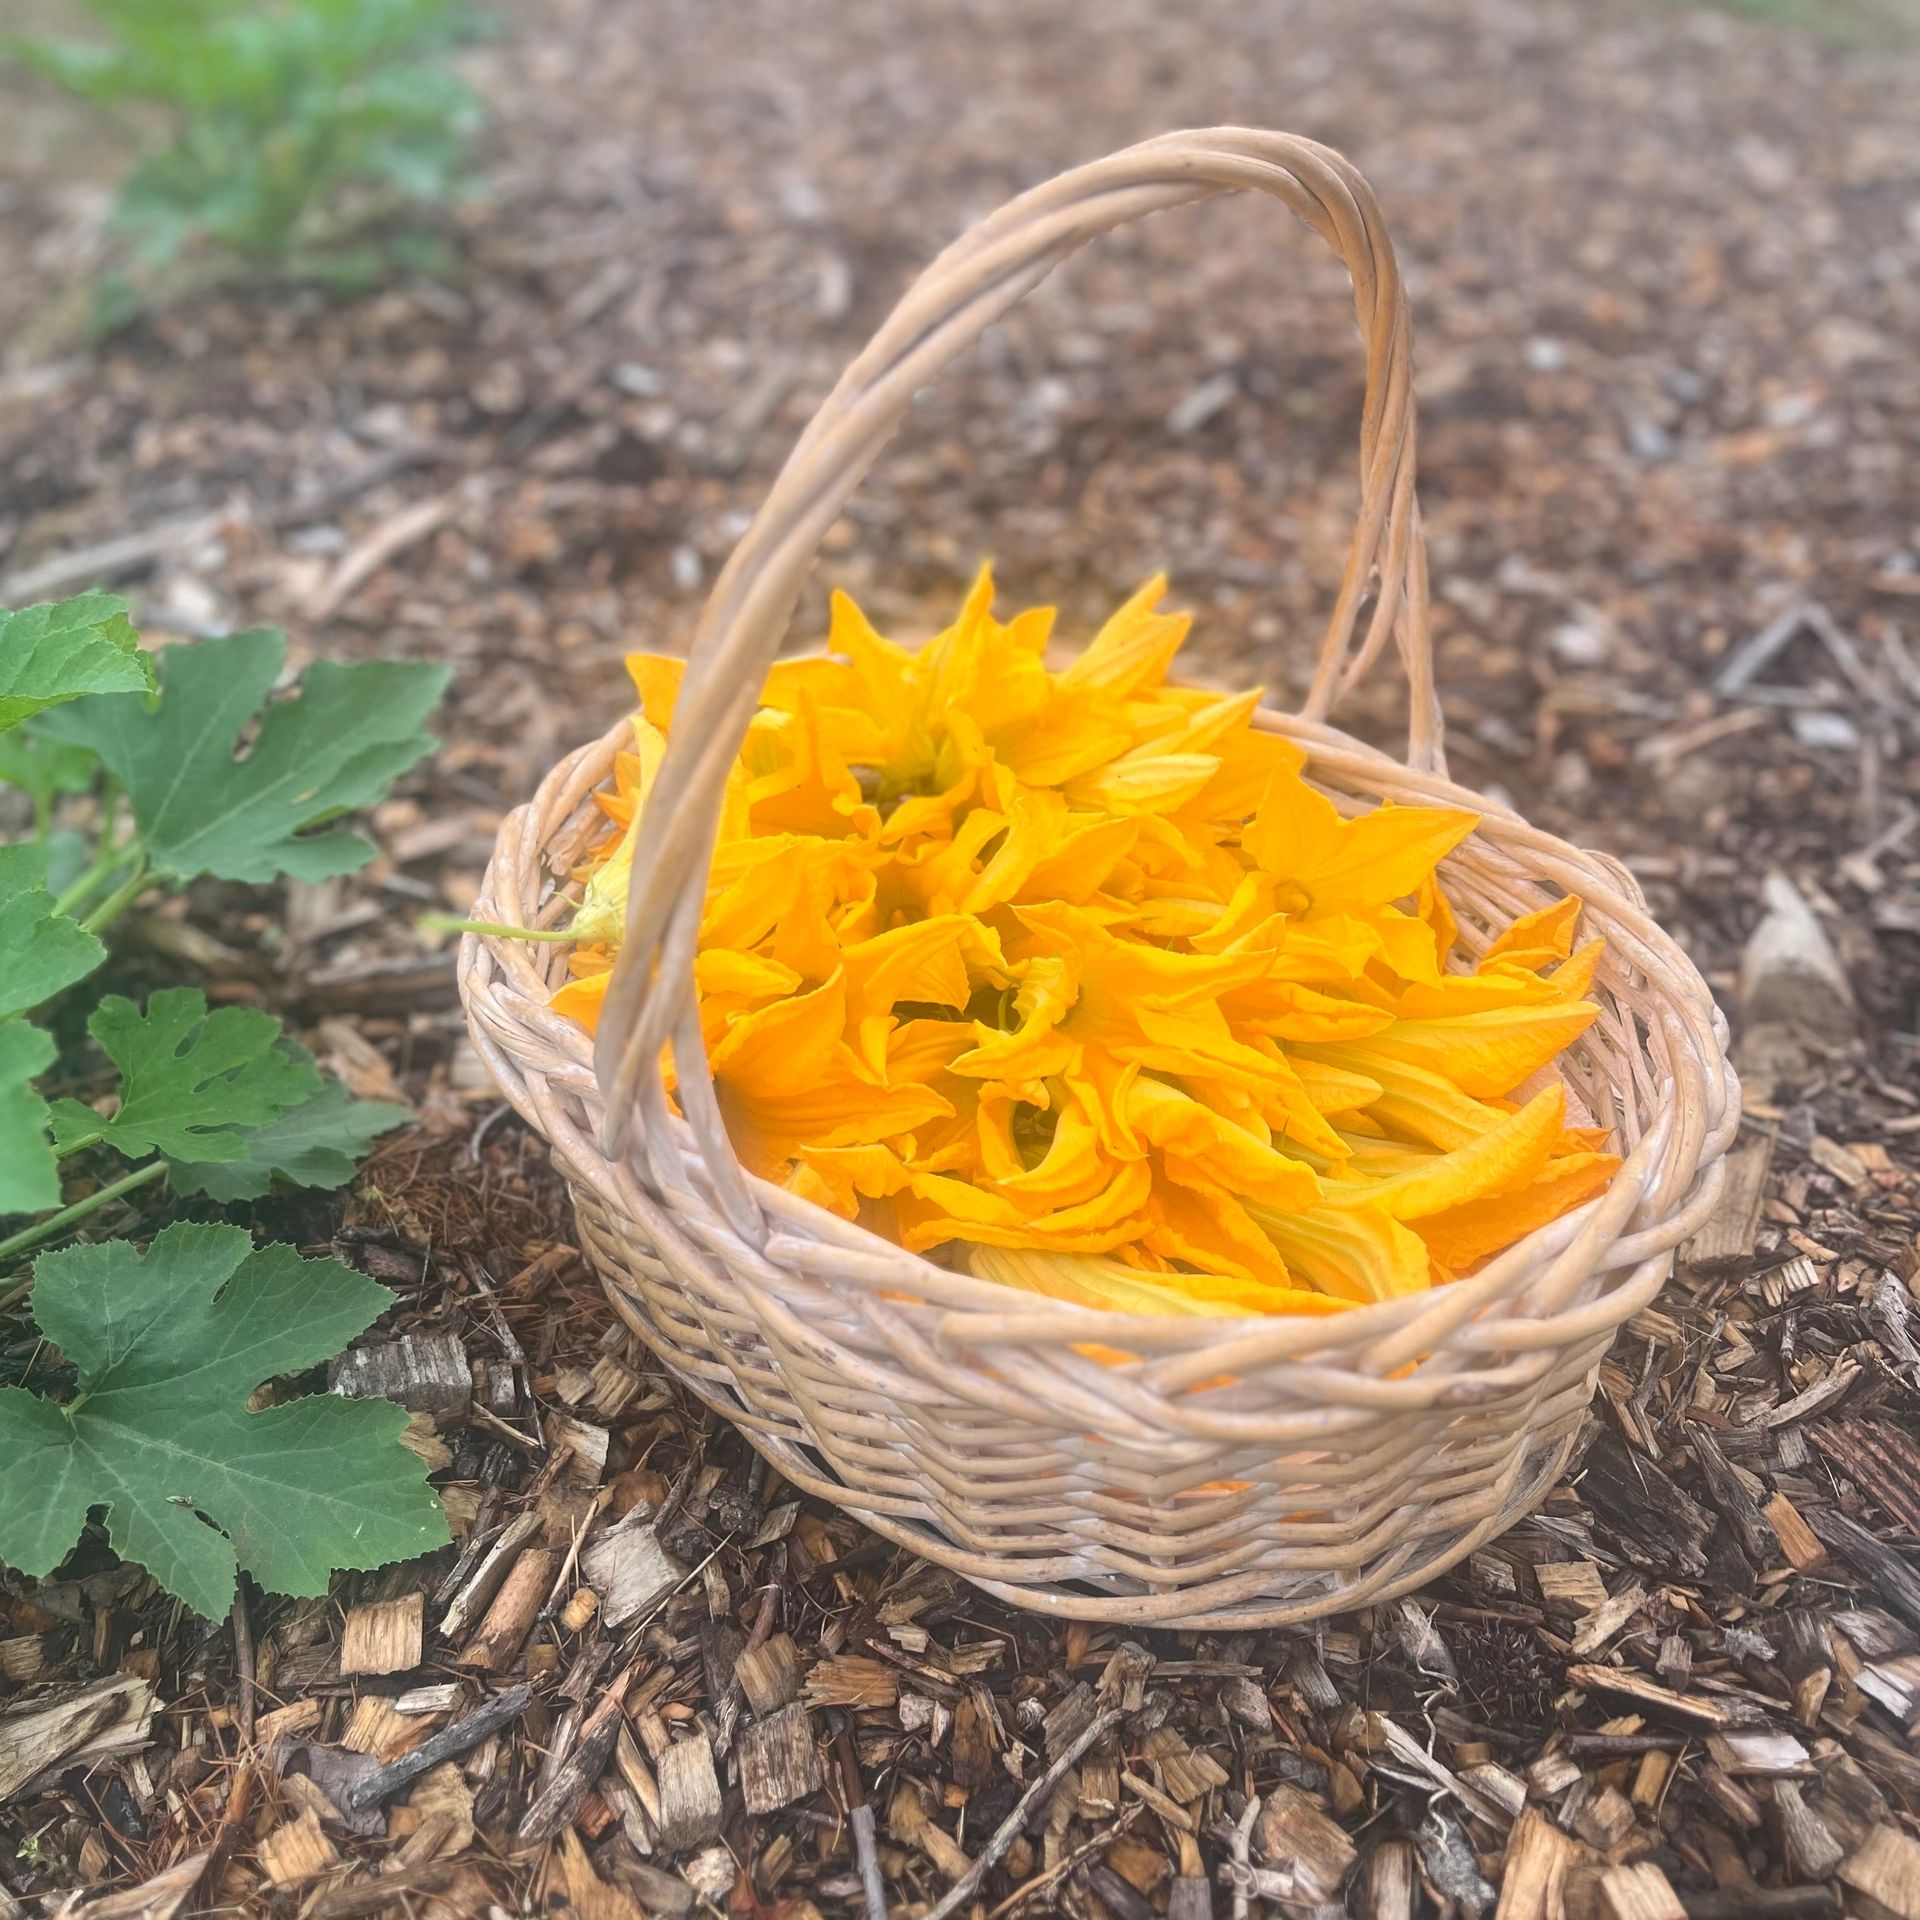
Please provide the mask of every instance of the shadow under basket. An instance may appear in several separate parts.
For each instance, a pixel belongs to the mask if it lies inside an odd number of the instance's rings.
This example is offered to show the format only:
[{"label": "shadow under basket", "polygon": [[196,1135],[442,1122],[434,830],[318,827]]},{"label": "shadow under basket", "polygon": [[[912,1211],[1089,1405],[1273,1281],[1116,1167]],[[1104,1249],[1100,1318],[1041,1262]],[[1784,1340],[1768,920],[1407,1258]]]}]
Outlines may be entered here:
[{"label": "shadow under basket", "polygon": [[[1637,885],[1614,860],[1574,849],[1447,780],[1431,669],[1425,563],[1415,496],[1409,320],[1390,245],[1365,181],[1327,148],[1273,132],[1222,129],[1164,136],[1062,176],[1012,202],[939,256],[827,399],[717,583],[702,618],[634,866],[630,920],[597,1042],[546,1003],[565,976],[566,947],[468,934],[460,952],[460,986],[475,1043],[506,1097],[547,1140],[574,1197],[582,1242],[621,1317],[691,1392],[734,1423],[789,1481],[1006,1601],[1062,1618],[1209,1629],[1275,1627],[1382,1600],[1427,1581],[1537,1506],[1566,1462],[1615,1330],[1652,1299],[1715,1201],[1739,1109],[1722,1019],[1696,969],[1647,915]],[[1593,990],[1602,1015],[1560,1062],[1573,1118],[1611,1130],[1623,1163],[1606,1191],[1453,1284],[1316,1319],[1204,1319],[1093,1312],[952,1273],[742,1172],[727,1140],[699,1047],[690,966],[722,788],[819,541],[925,381],[1078,245],[1132,218],[1237,188],[1275,195],[1332,243],[1351,273],[1370,377],[1362,427],[1362,507],[1342,586],[1303,713],[1257,718],[1307,749],[1311,779],[1349,813],[1390,802],[1471,808],[1482,823],[1440,868],[1470,958],[1514,917],[1575,893],[1606,949]],[[606,824],[594,801],[631,736],[626,722],[562,762],[503,826],[475,917],[529,928],[563,923],[572,906],[566,880]],[[1404,761],[1350,739],[1325,717],[1376,660],[1394,654],[1406,670],[1412,716]],[[683,1068],[675,1113],[659,1081],[662,1048],[678,1034]],[[1093,1345],[1136,1356],[1120,1365],[1089,1356]]]}]

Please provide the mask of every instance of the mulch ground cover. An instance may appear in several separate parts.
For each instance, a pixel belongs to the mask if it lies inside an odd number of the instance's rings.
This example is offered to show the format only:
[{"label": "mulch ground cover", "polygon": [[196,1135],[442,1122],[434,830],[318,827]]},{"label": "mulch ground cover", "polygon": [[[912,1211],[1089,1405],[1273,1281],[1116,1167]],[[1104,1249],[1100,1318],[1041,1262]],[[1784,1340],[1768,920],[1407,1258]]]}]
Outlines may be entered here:
[{"label": "mulch ground cover", "polygon": [[[454,661],[439,758],[374,816],[375,865],[277,905],[208,888],[130,924],[116,986],[193,982],[280,1013],[353,1088],[416,1108],[347,1196],[226,1212],[369,1271],[401,1296],[333,1384],[404,1399],[455,1523],[455,1547],[295,1604],[247,1588],[231,1621],[198,1622],[90,1539],[52,1581],[0,1577],[0,1907],[97,1914],[935,1914],[1660,1920],[1920,1912],[1920,358],[1920,53],[1883,19],[1833,33],[1680,8],[1431,0],[1385,9],[988,0],[937,8],[557,1],[509,10],[473,69],[494,110],[471,199],[445,217],[462,272],[346,303],[296,288],[198,294],[90,346],[71,319],[105,242],[88,125],[10,76],[0,202],[0,603],[109,584],[134,596],[150,638],[284,625],[296,654]],[[1726,1000],[1750,1078],[1727,1204],[1611,1353],[1576,1465],[1539,1514],[1413,1598],[1289,1634],[1124,1634],[1015,1614],[794,1493],[630,1344],[577,1256],[559,1183],[465,1047],[447,947],[417,916],[470,904],[498,822],[556,757],[624,711],[623,649],[683,646],[710,580],[814,403],[933,247],[1025,183],[1167,125],[1279,123],[1342,146],[1374,179],[1399,239],[1417,322],[1423,483],[1455,776],[1624,861]],[[1050,601],[1080,631],[1158,566],[1197,615],[1192,670],[1297,698],[1344,552],[1361,381],[1339,271],[1277,211],[1233,200],[1116,236],[1065,269],[933,394],[833,535],[795,633],[816,635],[831,584],[904,632],[928,630],[989,553],[1006,602]],[[1795,961],[1786,978],[1740,959],[1766,915]],[[31,1324],[0,1320],[0,1379],[34,1363]],[[1397,710],[1384,684],[1351,723],[1387,739]]]}]

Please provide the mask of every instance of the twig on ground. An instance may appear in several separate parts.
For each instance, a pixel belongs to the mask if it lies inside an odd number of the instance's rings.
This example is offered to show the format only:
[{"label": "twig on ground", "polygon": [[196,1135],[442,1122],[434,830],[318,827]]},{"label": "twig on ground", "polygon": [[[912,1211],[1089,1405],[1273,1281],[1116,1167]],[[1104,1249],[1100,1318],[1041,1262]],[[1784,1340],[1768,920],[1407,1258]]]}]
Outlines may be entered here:
[{"label": "twig on ground", "polygon": [[532,1702],[532,1687],[521,1682],[482,1704],[471,1713],[428,1738],[410,1752],[367,1775],[346,1796],[345,1812],[362,1813],[384,1802],[437,1765],[466,1752],[519,1717]]},{"label": "twig on ground", "polygon": [[228,1858],[246,1828],[253,1806],[253,1789],[256,1776],[255,1762],[250,1758],[243,1758],[236,1768],[210,1845],[200,1879],[201,1884],[216,1885]]},{"label": "twig on ground", "polygon": [[1248,1920],[1249,1904],[1252,1876],[1249,1853],[1251,1831],[1259,1816],[1262,1805],[1261,1796],[1250,1797],[1234,1828],[1231,1881],[1233,1920]]},{"label": "twig on ground", "polygon": [[1028,1787],[967,1870],[925,1915],[922,1920],[947,1920],[970,1900],[989,1870],[1003,1857],[1025,1824],[1034,1806],[1051,1791],[1068,1769],[1100,1738],[1124,1718],[1124,1709],[1114,1708],[1098,1716],[1074,1739]]},{"label": "twig on ground", "polygon": [[457,489],[408,504],[385,519],[343,556],[308,606],[308,618],[318,626],[333,617],[361,586],[411,546],[433,533],[453,515],[461,500]]},{"label": "twig on ground", "polygon": [[235,1721],[242,1749],[250,1747],[254,1740],[256,1705],[256,1667],[255,1650],[246,1598],[244,1576],[236,1580],[235,1595],[231,1612],[231,1623],[234,1642],[237,1691],[235,1706]]},{"label": "twig on ground", "polygon": [[0,583],[0,603],[19,607],[81,588],[94,587],[137,570],[169,551],[197,545],[213,536],[228,515],[218,512],[192,515],[119,535],[10,573]]},{"label": "twig on ground", "polygon": [[516,1829],[516,1840],[522,1846],[538,1846],[553,1838],[570,1820],[607,1765],[623,1723],[623,1700],[637,1670],[637,1663],[627,1666],[605,1690],[599,1703],[583,1724],[575,1750],[556,1771],[552,1780],[529,1804]]},{"label": "twig on ground", "polygon": [[885,1889],[877,1852],[874,1810],[866,1800],[847,1720],[843,1719],[835,1738],[835,1753],[847,1805],[866,1920],[887,1920]]},{"label": "twig on ground", "polygon": [[1129,1803],[1112,1823],[1068,1854],[1053,1866],[1022,1885],[988,1913],[987,1920],[1003,1920],[1031,1900],[1067,1878],[1090,1857],[1103,1852],[1132,1827],[1144,1806],[1138,1800]]}]

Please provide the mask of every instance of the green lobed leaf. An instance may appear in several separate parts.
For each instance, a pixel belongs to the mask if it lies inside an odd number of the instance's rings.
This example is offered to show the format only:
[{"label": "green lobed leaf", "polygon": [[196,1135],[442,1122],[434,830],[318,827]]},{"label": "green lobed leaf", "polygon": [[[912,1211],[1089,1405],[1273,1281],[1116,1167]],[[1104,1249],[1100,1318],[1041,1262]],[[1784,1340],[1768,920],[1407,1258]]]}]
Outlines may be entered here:
[{"label": "green lobed leaf", "polygon": [[[245,1156],[221,1164],[173,1162],[168,1173],[175,1192],[227,1203],[264,1198],[276,1179],[301,1187],[330,1189],[345,1185],[376,1138],[413,1121],[413,1111],[401,1104],[356,1099],[339,1079],[323,1074],[320,1092],[265,1125],[240,1131]],[[290,1039],[280,1041],[279,1051],[312,1068],[312,1057]]]},{"label": "green lobed leaf", "polygon": [[52,1036],[17,1019],[0,1026],[0,1214],[41,1210],[59,1205],[60,1185],[53,1148],[48,1136],[50,1113],[47,1103],[30,1085],[34,1076],[48,1068],[56,1054]]},{"label": "green lobed leaf", "polygon": [[204,995],[196,989],[176,988],[151,993],[144,1017],[131,1001],[115,995],[104,999],[89,1021],[89,1031],[122,1073],[118,1110],[108,1120],[73,1099],[57,1102],[52,1115],[56,1148],[66,1151],[94,1137],[131,1158],[159,1150],[170,1158],[197,1163],[245,1159],[248,1151],[242,1130],[266,1124],[320,1092],[323,1079],[310,1062],[280,1050],[281,1022],[255,1009],[225,1008],[209,1013]]},{"label": "green lobed leaf", "polygon": [[154,685],[153,658],[141,650],[123,599],[92,591],[59,603],[44,603],[14,612],[0,612],[0,733],[41,712],[84,695],[148,694]]},{"label": "green lobed leaf", "polygon": [[[264,705],[285,660],[285,638],[277,631],[261,630],[169,648],[162,659],[160,700],[154,705],[125,696],[81,700],[48,717],[44,731],[95,751],[127,792],[155,873],[182,883],[205,873],[240,882],[265,883],[283,874],[309,882],[356,869],[373,855],[371,845],[347,831],[311,831],[345,811],[370,804],[437,743],[420,728],[442,694],[450,671],[438,665],[400,662],[316,663],[307,669],[298,695]],[[257,718],[259,726],[243,759],[234,758],[243,733]]]},{"label": "green lobed leaf", "polygon": [[49,849],[43,844],[0,845],[0,1020],[39,1005],[95,969],[106,958],[103,944],[73,919],[55,912],[53,897],[47,890]]},{"label": "green lobed leaf", "polygon": [[312,1395],[249,1414],[246,1399],[263,1381],[324,1362],[372,1323],[393,1298],[385,1288],[331,1261],[305,1261],[286,1245],[255,1250],[241,1228],[177,1223],[156,1236],[145,1256],[124,1240],[71,1248],[39,1259],[32,1301],[36,1325],[78,1371],[78,1393],[64,1406],[18,1388],[0,1389],[0,1454],[11,1470],[0,1478],[0,1559],[34,1577],[49,1573],[71,1548],[93,1506],[103,1506],[111,1544],[206,1619],[220,1619],[231,1607],[238,1565],[273,1592],[317,1597],[335,1570],[372,1568],[444,1545],[448,1529],[421,1462],[398,1443],[408,1417],[396,1404]]}]

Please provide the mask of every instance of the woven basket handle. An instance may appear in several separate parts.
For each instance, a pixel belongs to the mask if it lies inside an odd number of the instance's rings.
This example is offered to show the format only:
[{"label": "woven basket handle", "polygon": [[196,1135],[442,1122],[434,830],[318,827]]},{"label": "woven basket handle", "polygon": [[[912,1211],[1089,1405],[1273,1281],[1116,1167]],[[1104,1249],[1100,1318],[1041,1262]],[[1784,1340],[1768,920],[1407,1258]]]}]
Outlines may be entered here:
[{"label": "woven basket handle", "polygon": [[[821,406],[717,580],[697,627],[663,765],[649,800],[631,883],[628,923],[600,1023],[595,1065],[606,1102],[606,1148],[617,1151],[638,1098],[657,1105],[660,1048],[673,1039],[680,1101],[712,1167],[730,1159],[698,1038],[691,965],[724,786],[819,544],[923,386],[1080,245],[1118,225],[1224,191],[1256,188],[1283,201],[1330,244],[1350,271],[1369,373],[1361,429],[1362,507],[1303,715],[1322,720],[1394,638],[1410,688],[1409,764],[1423,770],[1442,766],[1440,720],[1432,677],[1424,552],[1415,500],[1410,320],[1391,245],[1368,184],[1340,155],[1309,140],[1269,131],[1223,128],[1165,135],[1068,172],[1014,199],[945,250],[924,272]],[[1376,597],[1364,632],[1356,632],[1357,614],[1370,588]]]}]

